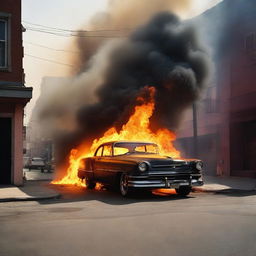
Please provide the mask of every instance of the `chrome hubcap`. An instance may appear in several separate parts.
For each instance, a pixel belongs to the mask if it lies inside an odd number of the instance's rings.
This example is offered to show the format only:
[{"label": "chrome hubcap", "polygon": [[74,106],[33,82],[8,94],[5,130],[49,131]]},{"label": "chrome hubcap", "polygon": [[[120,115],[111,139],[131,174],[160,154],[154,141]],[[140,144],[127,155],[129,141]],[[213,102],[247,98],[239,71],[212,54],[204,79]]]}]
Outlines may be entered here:
[{"label": "chrome hubcap", "polygon": [[122,174],[121,176],[120,183],[120,190],[122,195],[126,195],[128,191],[128,181],[127,176],[126,174]]}]

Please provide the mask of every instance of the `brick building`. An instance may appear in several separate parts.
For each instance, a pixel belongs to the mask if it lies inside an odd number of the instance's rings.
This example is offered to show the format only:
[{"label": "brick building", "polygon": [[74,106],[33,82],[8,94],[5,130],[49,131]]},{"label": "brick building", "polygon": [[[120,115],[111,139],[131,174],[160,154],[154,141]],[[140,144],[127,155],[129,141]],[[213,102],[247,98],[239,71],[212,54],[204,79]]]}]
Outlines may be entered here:
[{"label": "brick building", "polygon": [[[256,21],[255,17],[256,5],[256,1],[246,0],[225,0],[191,21],[199,28],[201,35],[210,49],[215,66],[214,74],[202,100],[198,104],[198,111],[197,115],[198,119],[198,157],[202,158],[206,164],[206,173],[212,175],[238,176],[245,177],[252,177],[256,178]],[[178,143],[187,156],[193,154],[193,129],[192,112],[190,109],[187,114],[184,122],[178,134],[179,139]]]},{"label": "brick building", "polygon": [[23,181],[23,122],[24,108],[26,104],[32,97],[32,88],[24,87],[24,75],[22,63],[23,55],[22,36],[23,28],[21,24],[21,0],[7,0],[3,1],[0,1],[0,127],[1,131],[0,148],[0,184],[9,184],[22,185]]}]

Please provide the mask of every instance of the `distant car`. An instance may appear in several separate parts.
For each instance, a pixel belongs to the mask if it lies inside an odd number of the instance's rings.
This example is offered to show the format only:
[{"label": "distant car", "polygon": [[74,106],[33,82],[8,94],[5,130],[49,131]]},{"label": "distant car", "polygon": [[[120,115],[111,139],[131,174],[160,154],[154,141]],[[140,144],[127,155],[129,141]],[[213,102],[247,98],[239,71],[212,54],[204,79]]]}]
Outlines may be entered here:
[{"label": "distant car", "polygon": [[51,171],[55,170],[55,161],[56,160],[52,159],[48,161],[47,160],[45,164],[47,172],[53,172]]},{"label": "distant car", "polygon": [[29,163],[29,172],[32,169],[40,169],[41,171],[42,172],[43,172],[46,166],[45,167],[45,163],[43,159],[39,157],[34,157],[33,159],[32,157]]},{"label": "distant car", "polygon": [[203,185],[202,174],[202,168],[203,164],[201,160],[193,159],[188,160],[180,159],[176,159],[166,156],[161,156],[159,153],[158,147],[155,143],[117,141],[105,143],[98,147],[93,157],[85,158],[81,160],[78,172],[78,177],[85,180],[88,188],[94,188],[97,181],[107,185],[115,185],[123,196],[127,196],[132,190],[139,189],[171,188],[176,190],[177,194],[184,196],[188,195],[190,193],[193,186],[199,186]]},{"label": "distant car", "polygon": [[30,158],[25,156],[23,158],[23,166],[24,168],[28,168],[29,166],[29,162]]}]

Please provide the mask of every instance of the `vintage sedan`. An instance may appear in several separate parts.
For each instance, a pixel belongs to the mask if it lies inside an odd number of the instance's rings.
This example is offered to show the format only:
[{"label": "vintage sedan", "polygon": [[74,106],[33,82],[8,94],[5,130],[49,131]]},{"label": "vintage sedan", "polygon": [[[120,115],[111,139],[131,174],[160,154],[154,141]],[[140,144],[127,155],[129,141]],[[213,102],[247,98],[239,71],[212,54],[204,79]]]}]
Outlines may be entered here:
[{"label": "vintage sedan", "polygon": [[187,196],[190,193],[193,186],[203,186],[202,171],[203,162],[195,159],[186,160],[182,159],[174,159],[170,157],[160,155],[157,145],[153,143],[120,141],[115,141],[102,144],[97,149],[93,157],[85,158],[80,161],[80,166],[78,172],[78,177],[85,180],[88,188],[94,188],[97,181],[108,186],[114,186],[120,191],[121,195],[126,196],[137,189],[147,189],[166,188],[175,189],[178,195]]}]

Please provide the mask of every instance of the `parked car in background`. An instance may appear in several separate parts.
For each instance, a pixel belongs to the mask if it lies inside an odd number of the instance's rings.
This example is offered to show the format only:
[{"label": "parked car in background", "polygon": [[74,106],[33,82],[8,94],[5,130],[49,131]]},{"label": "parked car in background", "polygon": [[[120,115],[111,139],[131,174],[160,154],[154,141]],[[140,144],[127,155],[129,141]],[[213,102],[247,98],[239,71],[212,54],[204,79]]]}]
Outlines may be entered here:
[{"label": "parked car in background", "polygon": [[56,160],[52,159],[48,161],[47,160],[45,164],[47,172],[51,172],[55,170],[55,161]]},{"label": "parked car in background", "polygon": [[40,169],[42,173],[43,172],[45,172],[43,171],[47,168],[46,167],[45,163],[43,159],[39,157],[34,157],[30,159],[28,169],[29,167],[29,172],[32,169]]},{"label": "parked car in background", "polygon": [[29,166],[30,158],[25,156],[23,156],[23,166],[24,168],[28,168]]},{"label": "parked car in background", "polygon": [[154,143],[136,142],[125,142],[118,141],[105,143],[98,147],[93,157],[85,158],[81,160],[78,172],[78,177],[84,179],[88,188],[94,188],[97,181],[106,185],[115,185],[123,196],[127,196],[132,190],[139,189],[171,188],[176,190],[177,194],[184,196],[188,195],[190,193],[193,186],[199,186],[203,185],[202,174],[202,168],[203,164],[201,160],[195,159],[175,159],[167,156],[163,156],[159,154],[158,146]]}]

